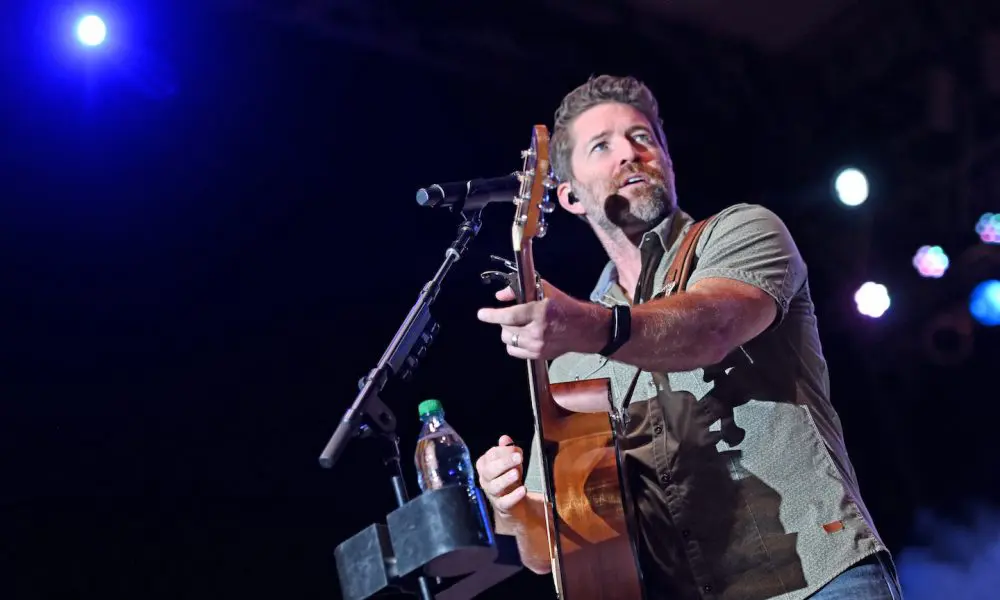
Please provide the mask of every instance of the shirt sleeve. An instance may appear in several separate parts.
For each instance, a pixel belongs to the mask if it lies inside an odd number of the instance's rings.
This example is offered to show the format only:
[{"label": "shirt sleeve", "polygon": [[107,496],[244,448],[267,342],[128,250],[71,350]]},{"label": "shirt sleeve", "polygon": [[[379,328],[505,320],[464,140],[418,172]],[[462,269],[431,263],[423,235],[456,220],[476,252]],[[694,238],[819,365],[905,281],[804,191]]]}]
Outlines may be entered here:
[{"label": "shirt sleeve", "polygon": [[541,460],[541,450],[539,442],[539,438],[537,432],[533,434],[529,459],[525,469],[524,480],[526,491],[540,494],[544,492],[543,477],[540,460]]},{"label": "shirt sleeve", "polygon": [[778,309],[775,325],[783,319],[793,298],[801,289],[807,278],[806,266],[788,229],[776,214],[760,205],[738,204],[719,213],[698,242],[697,262],[688,283],[688,287],[705,278],[724,278],[736,280],[758,288],[772,297],[776,302]]}]

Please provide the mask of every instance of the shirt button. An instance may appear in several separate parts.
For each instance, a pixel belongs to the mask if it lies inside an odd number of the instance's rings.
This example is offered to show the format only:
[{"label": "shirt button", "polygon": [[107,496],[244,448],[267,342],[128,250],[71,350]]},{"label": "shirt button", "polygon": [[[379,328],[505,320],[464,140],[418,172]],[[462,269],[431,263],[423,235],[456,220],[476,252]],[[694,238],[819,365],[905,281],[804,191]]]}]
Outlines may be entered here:
[{"label": "shirt button", "polygon": [[666,485],[670,483],[671,481],[671,476],[665,473],[660,476],[660,480],[662,484]]},{"label": "shirt button", "polygon": [[653,427],[654,434],[659,435],[663,432],[663,428],[662,425],[658,424]]},{"label": "shirt button", "polygon": [[707,593],[712,591],[712,586],[710,585],[706,585],[704,586],[703,587],[703,591]]},{"label": "shirt button", "polygon": [[690,530],[686,529],[683,529],[681,533],[683,538],[687,539],[688,538],[690,537]]}]

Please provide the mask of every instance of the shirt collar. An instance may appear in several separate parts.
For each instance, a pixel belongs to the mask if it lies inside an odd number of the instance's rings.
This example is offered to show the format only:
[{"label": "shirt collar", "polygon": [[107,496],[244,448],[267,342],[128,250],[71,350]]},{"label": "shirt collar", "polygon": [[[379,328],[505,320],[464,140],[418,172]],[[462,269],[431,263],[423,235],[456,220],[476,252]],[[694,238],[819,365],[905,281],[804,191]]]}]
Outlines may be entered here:
[{"label": "shirt collar", "polygon": [[[645,244],[660,243],[665,255],[669,254],[672,248],[680,238],[680,234],[693,222],[692,218],[684,212],[678,209],[652,229],[644,234],[640,244],[640,248]],[[602,271],[597,283],[590,295],[590,301],[611,307],[616,304],[627,303],[627,299],[618,284],[618,273],[614,262],[609,260]]]}]

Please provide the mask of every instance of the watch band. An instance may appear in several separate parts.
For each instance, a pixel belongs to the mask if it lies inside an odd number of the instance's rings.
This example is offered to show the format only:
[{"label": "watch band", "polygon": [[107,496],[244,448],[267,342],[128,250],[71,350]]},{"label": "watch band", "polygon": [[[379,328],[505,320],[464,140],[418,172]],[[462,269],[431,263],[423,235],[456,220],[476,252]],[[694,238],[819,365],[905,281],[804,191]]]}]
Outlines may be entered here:
[{"label": "watch band", "polygon": [[612,321],[608,344],[598,352],[603,356],[608,357],[618,350],[629,340],[631,333],[631,317],[630,306],[626,304],[619,304],[612,307]]}]

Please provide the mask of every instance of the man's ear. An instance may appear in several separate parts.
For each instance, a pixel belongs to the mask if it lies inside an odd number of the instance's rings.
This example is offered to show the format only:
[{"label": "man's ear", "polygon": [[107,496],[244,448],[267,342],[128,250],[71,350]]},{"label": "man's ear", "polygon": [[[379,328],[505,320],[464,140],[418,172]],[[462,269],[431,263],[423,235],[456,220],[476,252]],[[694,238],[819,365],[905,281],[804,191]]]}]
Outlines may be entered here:
[{"label": "man's ear", "polygon": [[560,205],[569,213],[581,216],[585,214],[585,209],[573,194],[571,185],[567,182],[563,182],[557,185],[557,195]]}]

